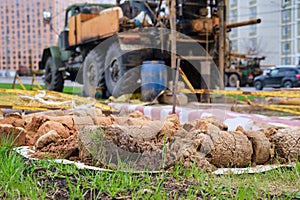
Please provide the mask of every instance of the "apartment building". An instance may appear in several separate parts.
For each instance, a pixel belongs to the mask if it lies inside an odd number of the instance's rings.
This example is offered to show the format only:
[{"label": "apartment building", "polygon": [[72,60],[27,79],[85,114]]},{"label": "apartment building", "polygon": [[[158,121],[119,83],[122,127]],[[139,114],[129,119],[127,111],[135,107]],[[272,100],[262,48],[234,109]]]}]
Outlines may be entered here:
[{"label": "apartment building", "polygon": [[264,64],[272,65],[281,64],[298,64],[300,57],[300,0],[250,0],[246,1],[242,0],[227,0],[228,14],[228,23],[247,20],[256,18],[260,18],[262,21],[260,24],[237,28],[233,30],[229,35],[229,37],[232,42],[232,50],[237,52],[246,53],[255,53],[266,56],[266,60],[261,63]]},{"label": "apartment building", "polygon": [[[43,48],[47,46],[56,44],[59,32],[62,30],[64,24],[65,10],[68,6],[74,3],[82,3],[82,0],[29,0],[1,0],[0,3],[0,49],[0,70],[5,71],[16,70],[21,66],[31,67],[33,69],[38,69],[38,63],[41,57]],[[43,23],[43,11],[50,11],[52,14],[52,28],[48,25]],[[95,0],[90,0],[87,2],[96,3],[107,3],[107,1]],[[113,3],[115,1],[109,1]]]}]

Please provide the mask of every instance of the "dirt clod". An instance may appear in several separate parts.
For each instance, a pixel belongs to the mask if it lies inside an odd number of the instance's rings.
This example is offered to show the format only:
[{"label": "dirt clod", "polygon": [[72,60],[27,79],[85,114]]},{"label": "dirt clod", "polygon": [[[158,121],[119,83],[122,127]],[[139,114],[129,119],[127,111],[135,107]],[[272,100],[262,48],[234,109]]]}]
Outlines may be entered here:
[{"label": "dirt clod", "polygon": [[219,137],[218,137],[214,143],[214,146],[212,150],[207,156],[209,161],[213,164],[218,167],[245,167],[250,165],[253,151],[251,143],[249,139],[242,132],[238,131],[230,131],[228,132],[224,131],[220,131]]},{"label": "dirt clod", "polygon": [[36,140],[43,135],[47,133],[52,130],[55,130],[58,134],[59,135],[63,138],[68,138],[72,133],[69,129],[62,125],[61,123],[53,121],[48,121],[43,124],[42,125],[37,131]]},{"label": "dirt clod", "polygon": [[271,144],[263,132],[259,131],[246,131],[241,128],[240,128],[242,132],[246,135],[251,142],[252,143],[253,151],[252,162],[256,164],[263,164],[267,162],[270,158],[271,146]]},{"label": "dirt clod", "polygon": [[5,138],[9,140],[10,141],[12,141],[14,145],[25,145],[26,135],[26,130],[25,132],[24,128],[19,127],[15,127],[9,124],[0,124],[0,143],[2,143],[1,138]]},{"label": "dirt clod", "polygon": [[137,118],[145,120],[150,121],[150,118],[144,115],[142,112],[138,111],[134,111],[130,113],[129,112],[129,117],[132,118]]},{"label": "dirt clod", "polygon": [[79,155],[77,138],[77,134],[73,135],[71,135],[71,136],[65,139],[59,139],[50,143],[49,144],[44,146],[33,154],[32,156],[38,158],[52,157],[55,158],[62,158],[72,160],[79,160]]},{"label": "dirt clod", "polygon": [[42,117],[37,116],[36,118],[36,116],[32,118],[30,122],[26,125],[25,129],[27,132],[28,136],[34,138],[40,126],[48,120],[45,117],[41,116]]},{"label": "dirt clod", "polygon": [[15,127],[20,127],[25,128],[26,124],[26,122],[22,119],[14,117],[5,117],[4,119],[0,119],[0,124],[10,124]]},{"label": "dirt clod", "polygon": [[69,116],[68,115],[64,116],[45,116],[45,118],[49,121],[58,122],[62,124],[70,129],[73,129],[74,127],[74,121],[73,116]]},{"label": "dirt clod", "polygon": [[52,130],[50,131],[38,138],[35,144],[36,149],[40,149],[52,142],[56,142],[57,140],[61,138],[61,136],[54,130]]},{"label": "dirt clod", "polygon": [[280,161],[285,163],[288,162],[292,162],[299,161],[300,159],[300,128],[282,128],[284,129],[279,129],[276,133],[271,136],[271,142],[274,143],[275,147],[275,157]]},{"label": "dirt clod", "polygon": [[104,126],[111,125],[114,123],[114,118],[110,116],[106,117],[97,117],[96,120],[96,125]]}]

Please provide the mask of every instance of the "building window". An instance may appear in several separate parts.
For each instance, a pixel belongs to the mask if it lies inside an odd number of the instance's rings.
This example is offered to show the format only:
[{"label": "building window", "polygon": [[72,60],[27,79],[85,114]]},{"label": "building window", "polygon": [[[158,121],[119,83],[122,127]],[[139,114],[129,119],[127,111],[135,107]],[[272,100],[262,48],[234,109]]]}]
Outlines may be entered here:
[{"label": "building window", "polygon": [[290,50],[290,46],[289,43],[285,43],[284,46],[284,51],[287,52]]},{"label": "building window", "polygon": [[230,21],[234,22],[237,21],[237,10],[232,10],[230,13]]},{"label": "building window", "polygon": [[282,64],[287,65],[291,64],[291,62],[290,58],[286,57],[282,59]]},{"label": "building window", "polygon": [[289,9],[285,9],[287,10],[283,10],[283,20],[285,21],[289,21],[291,18],[291,10]]},{"label": "building window", "polygon": [[287,6],[291,4],[291,1],[289,0],[283,0],[282,3],[282,7]]},{"label": "building window", "polygon": [[256,38],[253,38],[249,40],[249,52],[255,53],[257,49],[256,50],[257,46]]},{"label": "building window", "polygon": [[234,28],[230,30],[232,31],[230,32],[232,37],[236,37],[237,35],[237,30],[238,29]]},{"label": "building window", "polygon": [[250,25],[249,28],[250,29],[250,33],[251,35],[256,34],[256,25]]},{"label": "building window", "polygon": [[283,30],[283,37],[286,38],[290,37],[291,35],[291,29],[289,25],[284,25]]},{"label": "building window", "polygon": [[257,12],[257,11],[256,7],[252,7],[249,9],[250,13],[250,18],[256,18]]},{"label": "building window", "polygon": [[232,52],[233,51],[237,51],[238,50],[237,47],[237,41],[236,40],[232,40],[231,43]]},{"label": "building window", "polygon": [[288,42],[284,42],[283,45],[283,52],[286,53],[290,52],[290,43]]},{"label": "building window", "polygon": [[237,4],[237,0],[231,0],[231,4],[232,6],[236,6]]},{"label": "building window", "polygon": [[297,17],[299,20],[300,16],[300,3],[298,3],[297,8]]},{"label": "building window", "polygon": [[300,52],[300,39],[298,37],[297,42],[297,50],[299,54]]}]

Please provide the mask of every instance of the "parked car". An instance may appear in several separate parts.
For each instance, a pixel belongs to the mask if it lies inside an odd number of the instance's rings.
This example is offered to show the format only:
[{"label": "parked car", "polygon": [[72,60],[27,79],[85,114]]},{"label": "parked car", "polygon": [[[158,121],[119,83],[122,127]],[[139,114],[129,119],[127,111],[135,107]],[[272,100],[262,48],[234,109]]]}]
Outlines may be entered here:
[{"label": "parked car", "polygon": [[254,82],[254,87],[258,90],[262,90],[264,86],[265,87],[271,87],[278,88],[283,87],[285,88],[300,87],[300,66],[292,65],[280,65],[273,68],[272,68],[266,73],[262,75],[255,77]]}]

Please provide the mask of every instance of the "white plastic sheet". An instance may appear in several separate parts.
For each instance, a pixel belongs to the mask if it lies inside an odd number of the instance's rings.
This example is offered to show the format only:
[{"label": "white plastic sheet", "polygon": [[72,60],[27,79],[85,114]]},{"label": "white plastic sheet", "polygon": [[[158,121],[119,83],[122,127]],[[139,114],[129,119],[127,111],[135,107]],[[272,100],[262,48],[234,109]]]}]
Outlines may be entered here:
[{"label": "white plastic sheet", "polygon": [[[240,168],[220,168],[213,172],[211,173],[214,174],[220,175],[225,174],[250,174],[267,172],[268,171],[273,170],[284,167],[294,167],[296,166],[295,162],[290,164],[272,165],[258,165],[254,167]],[[67,164],[73,164],[80,169],[87,169],[91,170],[100,171],[113,172],[113,170],[86,165],[84,163],[71,161],[66,159],[52,159],[54,160],[49,160],[49,162],[52,161],[56,163]],[[37,158],[33,158],[29,155],[34,152],[34,150],[29,148],[28,146],[23,146],[15,148],[16,152],[23,156],[24,157],[30,159],[38,160]],[[150,173],[159,173],[159,171],[153,171]],[[140,171],[142,172],[135,172],[138,173],[144,173],[144,171]]]}]

